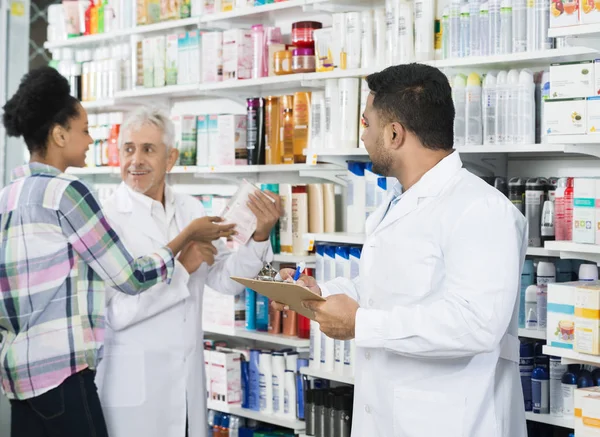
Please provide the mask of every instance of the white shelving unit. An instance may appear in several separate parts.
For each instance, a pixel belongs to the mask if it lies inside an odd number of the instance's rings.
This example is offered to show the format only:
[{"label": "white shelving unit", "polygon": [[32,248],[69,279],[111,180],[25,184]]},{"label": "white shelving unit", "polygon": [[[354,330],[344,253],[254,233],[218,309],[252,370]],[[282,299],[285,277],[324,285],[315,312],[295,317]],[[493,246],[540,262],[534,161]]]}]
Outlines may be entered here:
[{"label": "white shelving unit", "polygon": [[596,24],[580,24],[575,26],[562,27],[558,28],[550,28],[548,32],[548,36],[552,38],[565,37],[579,37],[583,36],[588,37],[600,37],[600,27]]},{"label": "white shelving unit", "polygon": [[554,251],[543,248],[532,247],[528,247],[526,254],[529,256],[548,257],[559,257],[559,252]]},{"label": "white shelving unit", "polygon": [[564,428],[573,429],[574,427],[574,417],[557,417],[547,414],[535,414],[531,412],[525,412],[526,420],[534,421]]},{"label": "white shelving unit", "polygon": [[580,363],[589,364],[596,366],[600,366],[600,356],[597,356],[579,353],[572,350],[548,346],[544,346],[543,351],[545,355],[561,357],[564,364],[576,364]]},{"label": "white shelving unit", "polygon": [[295,337],[291,337],[278,334],[271,334],[264,332],[252,331],[241,328],[228,328],[213,326],[207,326],[204,330],[206,334],[213,334],[246,339],[264,343],[286,347],[308,349],[310,345],[310,340],[302,339]]},{"label": "white shelving unit", "polygon": [[303,421],[287,419],[273,414],[267,414],[247,409],[242,408],[238,405],[222,405],[209,400],[207,404],[208,409],[242,417],[290,429],[298,433],[305,431],[305,424]]},{"label": "white shelving unit", "polygon": [[547,243],[546,241],[545,248],[552,251],[558,252],[561,258],[568,259],[580,259],[596,263],[600,263],[600,245],[575,243],[568,241],[552,241]]},{"label": "white shelving unit", "polygon": [[316,378],[325,379],[342,383],[347,384],[354,385],[354,377],[350,375],[340,375],[336,373],[323,371],[316,369],[312,369],[309,367],[305,367],[300,370],[302,374]]},{"label": "white shelving unit", "polygon": [[309,245],[311,242],[313,246],[315,242],[324,242],[344,244],[352,244],[359,245],[364,244],[365,238],[366,238],[365,234],[358,234],[342,232],[337,232],[335,233],[324,233],[306,234],[305,239],[309,240]]},{"label": "white shelving unit", "polygon": [[316,255],[298,256],[286,254],[275,254],[273,261],[279,263],[298,263],[303,262],[309,265],[314,265],[316,261]]},{"label": "white shelving unit", "polygon": [[519,328],[518,333],[519,337],[535,339],[544,340],[546,339],[546,330],[542,331],[530,329]]}]

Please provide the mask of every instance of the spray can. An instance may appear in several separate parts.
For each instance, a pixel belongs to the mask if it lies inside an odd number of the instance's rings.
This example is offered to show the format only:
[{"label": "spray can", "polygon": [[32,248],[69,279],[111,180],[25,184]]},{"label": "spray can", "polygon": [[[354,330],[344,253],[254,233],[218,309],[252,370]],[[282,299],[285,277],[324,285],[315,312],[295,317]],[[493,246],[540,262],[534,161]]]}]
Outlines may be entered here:
[{"label": "spray can", "polygon": [[528,221],[529,235],[529,239],[528,243],[530,247],[541,247],[541,221],[543,205],[545,198],[545,194],[547,187],[547,180],[544,178],[531,178],[526,182],[525,195],[525,215]]},{"label": "spray can", "polygon": [[561,381],[563,376],[568,369],[568,365],[562,364],[560,357],[556,357],[550,356],[550,370],[549,374],[550,380],[549,384],[550,386],[550,414],[559,417],[563,415],[563,406],[562,383]]},{"label": "spray can", "polygon": [[533,371],[531,376],[532,390],[532,399],[533,405],[532,410],[534,414],[549,414],[549,373],[546,368],[537,366]]},{"label": "spray can", "polygon": [[479,75],[475,73],[471,73],[468,77],[467,82],[465,104],[465,145],[479,145],[483,144],[482,131],[482,110],[481,97],[482,93],[481,82]]},{"label": "spray can", "polygon": [[496,76],[492,71],[485,76],[483,83],[482,96],[482,109],[483,139],[483,143],[486,145],[494,145],[496,140],[496,109],[497,99],[496,94],[497,90],[496,81]]},{"label": "spray can", "polygon": [[525,215],[525,191],[526,181],[522,178],[516,177],[510,179],[508,183],[508,195],[509,199],[513,204],[521,213]]},{"label": "spray can", "polygon": [[520,348],[520,358],[519,365],[522,388],[523,395],[524,397],[525,411],[532,411],[532,389],[531,378],[534,365],[534,355],[533,344],[529,343],[521,343]]},{"label": "spray can", "polygon": [[519,328],[525,328],[526,314],[526,301],[525,297],[526,291],[528,287],[534,284],[534,270],[533,261],[529,259],[530,260],[525,260],[521,275],[520,287],[519,302]]}]

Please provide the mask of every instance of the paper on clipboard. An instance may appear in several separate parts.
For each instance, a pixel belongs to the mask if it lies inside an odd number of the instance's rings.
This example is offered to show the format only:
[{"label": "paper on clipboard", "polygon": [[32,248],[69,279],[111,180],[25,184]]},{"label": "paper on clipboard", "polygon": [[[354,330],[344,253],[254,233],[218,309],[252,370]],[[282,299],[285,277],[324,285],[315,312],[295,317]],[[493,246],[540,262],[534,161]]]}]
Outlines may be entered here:
[{"label": "paper on clipboard", "polygon": [[246,287],[277,302],[287,305],[290,309],[314,321],[314,311],[302,307],[302,301],[311,300],[324,301],[324,298],[314,293],[307,288],[290,282],[268,281],[263,281],[252,279],[236,277],[231,277],[232,280],[242,284]]}]

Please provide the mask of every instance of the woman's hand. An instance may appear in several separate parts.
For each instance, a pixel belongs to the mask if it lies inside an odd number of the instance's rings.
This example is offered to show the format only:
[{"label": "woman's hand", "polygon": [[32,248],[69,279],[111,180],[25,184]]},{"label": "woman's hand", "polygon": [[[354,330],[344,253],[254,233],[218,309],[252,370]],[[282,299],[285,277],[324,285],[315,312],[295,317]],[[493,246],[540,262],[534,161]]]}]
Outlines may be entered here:
[{"label": "woman's hand", "polygon": [[178,260],[183,266],[189,274],[194,273],[205,261],[210,267],[214,262],[214,258],[218,251],[210,242],[190,242],[182,251],[178,259]]},{"label": "woman's hand", "polygon": [[212,216],[207,216],[193,220],[186,228],[189,233],[189,238],[194,241],[201,242],[211,242],[220,238],[228,238],[236,234],[235,229],[235,224],[218,224],[224,220],[220,217]]}]

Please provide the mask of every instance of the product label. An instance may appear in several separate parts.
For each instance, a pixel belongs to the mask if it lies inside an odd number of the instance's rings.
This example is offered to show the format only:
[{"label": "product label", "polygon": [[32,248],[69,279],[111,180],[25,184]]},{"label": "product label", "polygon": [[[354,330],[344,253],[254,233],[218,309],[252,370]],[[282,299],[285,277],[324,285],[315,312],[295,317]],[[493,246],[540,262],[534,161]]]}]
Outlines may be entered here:
[{"label": "product label", "polygon": [[348,340],[344,342],[344,365],[348,366],[351,365],[351,340]]},{"label": "product label", "polygon": [[275,413],[279,413],[279,401],[280,403],[279,394],[279,380],[277,376],[276,375],[272,375],[273,395],[273,409]]},{"label": "product label", "polygon": [[549,414],[549,380],[544,380],[532,379],[532,395],[533,403],[532,407],[534,413],[541,414]]},{"label": "product label", "polygon": [[[337,363],[341,363],[342,361],[342,348],[341,350],[342,341],[338,340],[334,340],[334,352],[335,362]],[[337,276],[341,276],[338,273]],[[336,272],[337,274],[337,269]]]},{"label": "product label", "polygon": [[563,394],[561,380],[564,373],[568,370],[568,366],[562,364],[560,359],[550,359],[550,413],[557,416],[563,416]]},{"label": "product label", "polygon": [[286,388],[284,392],[284,414],[289,414],[290,410],[290,406],[289,393],[288,389]]},{"label": "product label", "polygon": [[267,397],[266,378],[265,374],[261,373],[259,375],[259,388],[260,410],[266,410],[267,406]]},{"label": "product label", "polygon": [[565,416],[572,416],[574,413],[574,391],[577,385],[566,384],[562,384],[562,407],[563,407],[562,411]]}]

